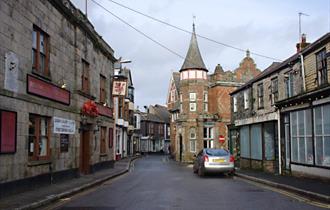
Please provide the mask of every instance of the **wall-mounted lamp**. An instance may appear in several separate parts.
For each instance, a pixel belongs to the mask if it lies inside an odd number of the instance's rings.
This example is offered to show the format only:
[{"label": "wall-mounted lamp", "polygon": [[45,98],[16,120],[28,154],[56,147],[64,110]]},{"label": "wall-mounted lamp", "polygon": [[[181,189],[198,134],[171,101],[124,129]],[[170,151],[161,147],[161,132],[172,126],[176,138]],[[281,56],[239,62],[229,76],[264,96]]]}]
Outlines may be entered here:
[{"label": "wall-mounted lamp", "polygon": [[56,82],[62,89],[64,89],[68,86],[67,85],[64,80],[63,78],[59,80]]}]

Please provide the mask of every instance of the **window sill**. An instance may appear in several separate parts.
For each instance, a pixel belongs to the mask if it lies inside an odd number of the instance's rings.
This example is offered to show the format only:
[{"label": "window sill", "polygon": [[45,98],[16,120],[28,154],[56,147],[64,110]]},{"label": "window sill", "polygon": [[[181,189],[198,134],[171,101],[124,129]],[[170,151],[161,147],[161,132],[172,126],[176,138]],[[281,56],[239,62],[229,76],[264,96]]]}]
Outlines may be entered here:
[{"label": "window sill", "polygon": [[77,93],[91,100],[95,100],[96,98],[96,97],[84,92],[81,90],[77,90]]},{"label": "window sill", "polygon": [[102,153],[101,152],[100,157],[105,157],[109,155],[106,153]]},{"label": "window sill", "polygon": [[41,73],[34,69],[32,69],[32,74],[33,74],[45,80],[50,81],[51,81],[51,77],[46,75],[41,74]]},{"label": "window sill", "polygon": [[34,161],[28,161],[27,165],[30,167],[35,166],[46,165],[51,164],[51,161],[49,160],[36,160]]}]

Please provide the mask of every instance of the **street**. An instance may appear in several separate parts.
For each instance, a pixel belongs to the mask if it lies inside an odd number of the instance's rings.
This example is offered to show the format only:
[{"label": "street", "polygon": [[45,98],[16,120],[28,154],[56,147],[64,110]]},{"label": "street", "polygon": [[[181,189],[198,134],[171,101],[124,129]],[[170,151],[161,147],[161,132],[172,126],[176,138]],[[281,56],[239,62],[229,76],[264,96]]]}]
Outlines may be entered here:
[{"label": "street", "polygon": [[133,209],[222,209],[294,209],[321,209],[319,208],[261,187],[256,186],[239,179],[221,175],[211,175],[201,178],[194,174],[189,166],[180,164],[161,155],[149,155],[135,161],[128,174],[107,182],[100,186],[82,194],[65,199],[49,208],[50,209]]}]

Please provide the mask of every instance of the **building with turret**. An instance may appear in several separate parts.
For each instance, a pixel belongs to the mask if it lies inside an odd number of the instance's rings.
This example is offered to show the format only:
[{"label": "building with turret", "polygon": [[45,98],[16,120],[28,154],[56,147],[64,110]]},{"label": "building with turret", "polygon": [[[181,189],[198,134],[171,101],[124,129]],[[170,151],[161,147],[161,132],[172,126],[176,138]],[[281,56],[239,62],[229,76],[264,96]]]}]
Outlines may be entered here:
[{"label": "building with turret", "polygon": [[228,148],[227,137],[227,124],[229,124],[231,115],[230,110],[230,98],[229,93],[231,92],[248,80],[252,78],[260,73],[255,64],[248,50],[246,56],[235,71],[224,71],[219,63],[212,74],[210,74],[204,63],[199,49],[194,25],[188,51],[183,64],[179,72],[174,72],[170,80],[167,101],[167,107],[171,114],[170,132],[171,146],[171,154],[176,160],[184,162],[192,162],[193,156],[203,148]]}]

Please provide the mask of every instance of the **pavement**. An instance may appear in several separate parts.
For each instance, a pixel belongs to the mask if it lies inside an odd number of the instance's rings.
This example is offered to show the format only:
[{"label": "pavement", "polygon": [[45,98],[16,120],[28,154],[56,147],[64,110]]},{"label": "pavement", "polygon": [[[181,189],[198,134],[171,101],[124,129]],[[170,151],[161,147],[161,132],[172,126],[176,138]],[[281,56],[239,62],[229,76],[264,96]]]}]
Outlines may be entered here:
[{"label": "pavement", "polygon": [[244,170],[240,169],[235,172],[235,176],[242,178],[255,182],[267,185],[273,187],[281,189],[298,194],[301,196],[314,200],[330,204],[330,181],[309,178],[303,177],[298,177],[286,175],[280,175],[272,174],[264,172],[251,170]]},{"label": "pavement", "polygon": [[1,198],[0,203],[0,209],[17,209],[21,210],[28,209],[35,209],[49,204],[58,200],[69,196],[90,188],[99,185],[104,182],[108,180],[129,172],[131,160],[132,161],[140,156],[136,156],[129,158],[125,158],[116,162],[113,168],[106,169],[98,171],[92,174],[86,175],[81,176],[81,177],[68,180],[55,184],[50,185],[42,187],[14,195],[9,196],[4,198]]},{"label": "pavement", "polygon": [[[91,174],[68,180],[55,184],[42,187],[7,197],[0,200],[0,209],[34,209],[39,208],[61,199],[98,185],[106,181],[126,173],[130,170],[131,161],[139,157],[135,157],[123,159],[116,162],[114,168],[106,169]],[[330,204],[330,182],[314,179],[276,175],[258,171],[246,170],[237,170],[235,174],[238,177],[288,191],[292,192],[313,200],[324,202]]]}]

